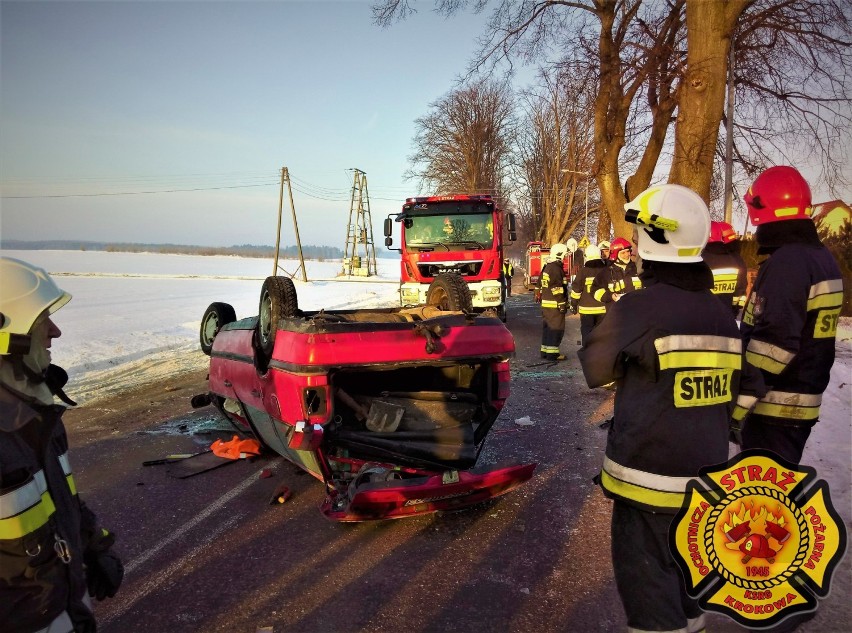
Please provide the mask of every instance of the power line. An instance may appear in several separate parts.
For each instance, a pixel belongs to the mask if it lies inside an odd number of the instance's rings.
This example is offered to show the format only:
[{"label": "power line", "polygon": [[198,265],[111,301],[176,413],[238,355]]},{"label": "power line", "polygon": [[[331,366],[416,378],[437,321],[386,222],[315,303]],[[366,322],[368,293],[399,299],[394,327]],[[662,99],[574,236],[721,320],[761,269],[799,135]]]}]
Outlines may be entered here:
[{"label": "power line", "polygon": [[30,199],[53,198],[92,197],[133,195],[141,195],[167,193],[190,192],[231,189],[259,187],[263,187],[277,184],[277,182],[270,182],[268,183],[246,185],[239,185],[199,188],[177,189],[147,191],[125,192],[78,193],[80,194],[52,194],[17,196],[12,196],[0,195],[1,199]]},{"label": "power line", "polygon": [[[72,184],[93,185],[99,188],[108,188],[112,185],[160,184],[162,188],[135,190],[84,192],[78,193],[40,193],[13,195],[0,193],[0,199],[12,200],[110,197],[195,192],[264,187],[278,185],[277,173],[274,181],[268,171],[261,174],[254,172],[233,172],[216,174],[193,174],[169,176],[132,176],[112,178],[83,177],[53,178],[47,183],[42,179],[17,179],[4,181],[0,190],[35,188],[64,188]],[[315,184],[292,176],[290,178],[299,185],[292,188],[305,196],[315,199],[333,202],[348,202],[351,194],[349,188],[333,188]],[[373,196],[376,200],[399,202],[412,194],[411,189],[403,186],[375,186],[374,189],[384,192],[389,197]],[[238,177],[245,182],[231,185],[192,186],[188,181],[198,181],[212,178],[221,179]],[[181,181],[187,182],[187,186],[180,186]],[[252,184],[251,180],[262,180]],[[397,195],[397,191],[404,192]]]}]

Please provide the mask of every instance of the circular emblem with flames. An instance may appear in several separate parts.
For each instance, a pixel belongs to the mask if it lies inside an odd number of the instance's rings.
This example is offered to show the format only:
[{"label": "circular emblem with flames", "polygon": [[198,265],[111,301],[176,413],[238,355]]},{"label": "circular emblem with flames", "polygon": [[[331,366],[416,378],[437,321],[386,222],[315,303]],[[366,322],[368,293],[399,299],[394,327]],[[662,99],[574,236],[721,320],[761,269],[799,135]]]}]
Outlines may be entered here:
[{"label": "circular emblem with flames", "polygon": [[690,595],[698,599],[703,609],[724,613],[745,626],[769,627],[795,613],[815,610],[816,598],[827,595],[832,574],[845,552],[846,540],[845,528],[831,504],[827,482],[815,481],[816,473],[811,467],[794,465],[767,451],[751,450],[740,454],[726,464],[703,469],[700,480],[690,482],[684,505],[673,522],[670,534],[670,545],[676,561],[682,569]]}]

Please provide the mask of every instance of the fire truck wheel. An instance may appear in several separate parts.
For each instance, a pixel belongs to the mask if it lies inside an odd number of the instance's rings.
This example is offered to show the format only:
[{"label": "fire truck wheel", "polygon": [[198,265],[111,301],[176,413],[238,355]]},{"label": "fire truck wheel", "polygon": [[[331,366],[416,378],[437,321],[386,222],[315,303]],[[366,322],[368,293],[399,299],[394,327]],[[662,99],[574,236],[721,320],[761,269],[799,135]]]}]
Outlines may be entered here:
[{"label": "fire truck wheel", "polygon": [[259,349],[267,359],[271,358],[278,327],[279,319],[296,316],[298,312],[297,296],[295,287],[290,277],[272,276],[265,280],[261,290],[257,323],[257,341]]},{"label": "fire truck wheel", "polygon": [[442,310],[452,311],[473,312],[473,307],[469,289],[463,277],[456,273],[441,273],[434,278],[426,293],[426,305],[437,307]]},{"label": "fire truck wheel", "polygon": [[234,308],[230,304],[219,302],[214,302],[208,306],[203,315],[200,326],[200,345],[202,350],[206,355],[210,355],[215,337],[224,325],[236,321],[236,316]]}]

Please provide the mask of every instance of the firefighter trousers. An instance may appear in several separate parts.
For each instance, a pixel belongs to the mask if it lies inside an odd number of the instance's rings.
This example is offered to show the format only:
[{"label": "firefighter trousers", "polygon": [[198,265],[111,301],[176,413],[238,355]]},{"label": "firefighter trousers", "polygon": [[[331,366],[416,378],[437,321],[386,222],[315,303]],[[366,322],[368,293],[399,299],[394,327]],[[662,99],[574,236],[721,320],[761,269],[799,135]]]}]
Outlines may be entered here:
[{"label": "firefighter trousers", "polygon": [[565,313],[556,308],[542,308],[543,327],[542,331],[541,354],[542,358],[556,359],[560,352],[559,348],[564,335],[565,323]]},{"label": "firefighter trousers", "polygon": [[799,464],[812,427],[805,424],[782,425],[772,423],[766,416],[753,414],[746,418],[742,431],[742,450],[753,448],[761,448],[769,450],[794,464]]},{"label": "firefighter trousers", "polygon": [[601,314],[580,314],[580,332],[582,345],[585,346],[588,337],[592,330],[603,320],[605,313]]},{"label": "firefighter trousers", "polygon": [[631,631],[650,631],[696,633],[705,629],[704,616],[696,601],[687,595],[681,574],[669,550],[668,541],[669,528],[674,516],[642,511],[622,501],[614,500],[611,528],[612,544],[612,561],[617,589],[626,613],[628,626]]}]

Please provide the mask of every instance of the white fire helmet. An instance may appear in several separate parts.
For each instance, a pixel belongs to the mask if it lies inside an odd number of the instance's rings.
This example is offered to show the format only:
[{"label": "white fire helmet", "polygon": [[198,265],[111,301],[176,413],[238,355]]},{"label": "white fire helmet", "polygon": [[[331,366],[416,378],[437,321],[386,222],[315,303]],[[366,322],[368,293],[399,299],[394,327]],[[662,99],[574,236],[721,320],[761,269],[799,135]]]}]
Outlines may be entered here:
[{"label": "white fire helmet", "polygon": [[698,194],[683,185],[666,184],[649,188],[625,205],[625,220],[637,225],[637,242],[638,254],[643,260],[664,262],[691,263],[702,261],[701,253],[707,242],[710,232],[710,215],[706,204]]},{"label": "white fire helmet", "polygon": [[46,311],[51,314],[66,304],[71,298],[70,294],[60,289],[46,271],[23,261],[6,257],[0,257],[0,355],[17,354],[28,354],[30,345],[30,331],[40,315]]},{"label": "white fire helmet", "polygon": [[585,248],[584,253],[584,261],[588,262],[588,261],[601,259],[601,253],[599,247],[593,244],[591,244]]},{"label": "white fire helmet", "polygon": [[562,261],[567,252],[567,246],[564,244],[558,243],[551,246],[549,260],[552,261]]}]

